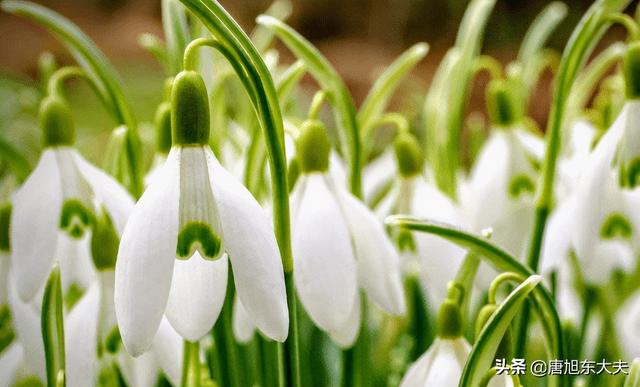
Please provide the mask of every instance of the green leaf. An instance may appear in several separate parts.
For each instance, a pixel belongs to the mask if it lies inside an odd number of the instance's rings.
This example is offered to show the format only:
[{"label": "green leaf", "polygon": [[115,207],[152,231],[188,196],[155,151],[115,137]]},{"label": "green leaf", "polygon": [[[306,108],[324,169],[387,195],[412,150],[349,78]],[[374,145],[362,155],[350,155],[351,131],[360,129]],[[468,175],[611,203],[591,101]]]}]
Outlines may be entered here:
[{"label": "green leaf", "polygon": [[21,182],[25,180],[30,173],[32,168],[28,160],[12,145],[2,136],[0,136],[0,154],[3,159],[7,162],[18,181]]},{"label": "green leaf", "polygon": [[470,387],[479,385],[487,372],[491,367],[497,350],[503,337],[510,326],[512,321],[520,309],[525,300],[541,281],[543,279],[538,275],[533,275],[529,277],[516,288],[509,295],[499,306],[489,319],[476,340],[465,365],[459,385],[461,387]]},{"label": "green leaf", "polygon": [[42,303],[41,326],[41,331],[44,344],[47,376],[47,386],[57,386],[60,375],[64,375],[65,367],[65,348],[63,314],[63,301],[60,268],[56,265],[51,272],[45,286],[44,294]]},{"label": "green leaf", "polygon": [[408,49],[391,64],[380,76],[375,82],[361,106],[357,117],[360,128],[368,127],[376,117],[380,115],[385,109],[391,96],[408,73],[414,68],[417,63],[425,57],[429,49],[429,45],[425,43],[417,43]]},{"label": "green leaf", "polygon": [[528,61],[532,60],[545,44],[557,26],[566,16],[568,9],[567,5],[558,1],[554,1],[544,8],[532,23],[522,41],[518,55],[518,60],[522,65],[526,66]]},{"label": "green leaf", "polygon": [[190,40],[189,27],[187,23],[186,11],[185,7],[176,0],[162,0],[162,21],[166,44],[167,60],[171,75],[175,75],[183,69],[183,55],[186,47]]},{"label": "green leaf", "polygon": [[[259,52],[264,53],[268,49],[272,42],[274,37],[273,31],[260,25],[257,25],[251,35],[251,39]],[[293,6],[290,0],[275,0],[263,14],[268,15],[280,20],[286,20],[292,14]]]},{"label": "green leaf", "polygon": [[321,88],[327,91],[336,113],[336,121],[339,123],[343,149],[345,151],[344,147],[348,148],[349,154],[350,176],[350,191],[359,198],[362,194],[361,187],[362,148],[355,107],[353,100],[344,82],[335,69],[323,55],[307,40],[292,28],[279,20],[268,15],[262,15],[257,18],[258,23],[273,30],[276,34],[298,58],[304,61],[309,71],[319,84]]},{"label": "green leaf", "polygon": [[[405,216],[391,216],[386,219],[387,224],[410,230],[427,233],[439,236],[453,243],[474,253],[481,259],[487,262],[499,272],[513,272],[527,278],[535,274],[532,270],[525,266],[507,252],[482,237],[476,236],[453,226],[438,222],[417,219]],[[564,359],[565,355],[560,318],[555,307],[554,301],[549,291],[543,285],[534,289],[533,296],[545,334],[548,356],[553,359]],[[559,376],[561,386],[566,386],[568,382],[565,375]]]}]

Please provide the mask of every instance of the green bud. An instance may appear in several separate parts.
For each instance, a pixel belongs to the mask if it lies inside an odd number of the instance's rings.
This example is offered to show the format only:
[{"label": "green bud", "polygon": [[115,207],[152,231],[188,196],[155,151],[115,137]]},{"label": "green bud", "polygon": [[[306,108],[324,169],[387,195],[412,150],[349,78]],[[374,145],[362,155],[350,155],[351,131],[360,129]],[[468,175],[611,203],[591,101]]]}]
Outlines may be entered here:
[{"label": "green bud", "polygon": [[328,170],[331,145],[326,129],[322,122],[317,120],[307,120],[302,125],[300,129],[300,134],[296,142],[297,157],[299,161],[301,170],[305,173],[314,172],[324,172]]},{"label": "green bud", "polygon": [[1,205],[0,206],[0,251],[6,252],[10,251],[10,242],[9,231],[12,208],[11,203],[6,203]]},{"label": "green bud", "polygon": [[[497,309],[497,305],[493,304],[488,304],[483,306],[479,312],[476,320],[475,331],[476,338],[479,336],[482,330],[489,320],[490,318]],[[511,341],[512,343],[511,333],[508,328],[497,349],[495,358],[509,358],[512,354]]]},{"label": "green bud", "polygon": [[462,316],[458,304],[454,301],[450,299],[446,299],[440,307],[437,317],[437,333],[438,337],[452,339],[460,337],[463,329],[462,322]]},{"label": "green bud", "polygon": [[109,215],[104,208],[102,208],[95,221],[91,238],[91,249],[93,262],[97,270],[102,271],[112,269],[115,267],[120,239],[118,234]]},{"label": "green bud", "polygon": [[495,79],[489,82],[486,92],[486,100],[489,117],[492,124],[499,127],[509,127],[521,120],[524,114],[521,104],[519,100],[517,91],[512,83],[503,79]]},{"label": "green bud", "polygon": [[204,145],[208,144],[210,127],[209,118],[209,104],[207,90],[202,78],[196,71],[183,71],[176,76],[172,87],[171,96],[171,121],[173,140],[173,145]]},{"label": "green bud", "polygon": [[20,380],[16,382],[15,387],[43,387],[45,386],[41,380],[36,376],[28,376],[28,377],[21,379]]},{"label": "green bud", "polygon": [[172,144],[171,115],[171,104],[167,102],[163,102],[158,107],[155,116],[155,125],[157,132],[157,151],[163,154],[168,154]]},{"label": "green bud", "polygon": [[629,99],[640,99],[640,42],[635,41],[629,44],[628,48],[623,61],[623,70],[625,81],[625,85],[626,97]]},{"label": "green bud", "polygon": [[415,137],[409,133],[405,132],[397,135],[395,140],[394,147],[399,172],[404,177],[410,177],[421,174],[423,168],[424,158],[422,151]]},{"label": "green bud", "polygon": [[40,125],[43,131],[44,146],[47,147],[53,146],[72,145],[75,143],[75,128],[73,122],[71,111],[66,102],[61,98],[57,96],[48,96],[41,101],[39,115]]}]

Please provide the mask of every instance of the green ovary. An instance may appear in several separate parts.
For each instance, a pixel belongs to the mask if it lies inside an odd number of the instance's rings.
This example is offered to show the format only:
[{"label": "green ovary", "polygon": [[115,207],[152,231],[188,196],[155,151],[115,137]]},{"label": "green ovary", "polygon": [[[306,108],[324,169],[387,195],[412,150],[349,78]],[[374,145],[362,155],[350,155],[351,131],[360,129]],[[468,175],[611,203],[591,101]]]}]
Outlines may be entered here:
[{"label": "green ovary", "polygon": [[68,233],[72,238],[81,238],[88,227],[89,228],[93,223],[93,214],[91,210],[80,201],[76,199],[66,200],[63,206],[61,213],[60,224],[60,228]]},{"label": "green ovary", "polygon": [[201,222],[190,222],[179,232],[176,253],[179,259],[188,259],[198,250],[204,259],[214,260],[220,257],[222,250],[222,239],[212,229],[209,225]]}]

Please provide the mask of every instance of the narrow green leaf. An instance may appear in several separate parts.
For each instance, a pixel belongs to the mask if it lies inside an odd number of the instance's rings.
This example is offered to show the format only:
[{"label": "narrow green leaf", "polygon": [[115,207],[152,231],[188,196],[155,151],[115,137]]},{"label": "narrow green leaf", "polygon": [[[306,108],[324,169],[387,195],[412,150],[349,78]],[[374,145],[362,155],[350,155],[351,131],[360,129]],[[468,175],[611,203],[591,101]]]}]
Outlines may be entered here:
[{"label": "narrow green leaf", "polygon": [[11,168],[19,183],[20,182],[24,181],[31,171],[31,166],[28,160],[12,145],[2,136],[0,136],[0,153],[1,157],[6,161]]},{"label": "narrow green leaf", "polygon": [[360,129],[366,127],[378,116],[384,111],[391,96],[405,77],[415,66],[420,61],[428,54],[429,46],[425,43],[417,43],[408,49],[391,64],[380,76],[375,82],[361,106],[357,116]]},{"label": "narrow green leaf", "polygon": [[258,23],[273,30],[276,34],[298,58],[304,61],[309,71],[318,82],[323,89],[328,91],[337,116],[336,121],[340,124],[343,152],[347,148],[349,152],[350,178],[350,188],[353,194],[359,197],[361,196],[361,172],[362,160],[361,141],[356,116],[355,104],[344,82],[335,69],[323,55],[307,40],[292,28],[279,20],[267,15],[262,15],[257,18]]},{"label": "narrow green leaf", "polygon": [[[251,39],[258,51],[263,53],[268,49],[272,42],[274,37],[273,31],[260,25],[257,25],[251,35]],[[293,6],[290,0],[275,0],[264,13],[277,19],[285,21],[292,14]]]},{"label": "narrow green leaf", "polygon": [[516,288],[509,295],[499,306],[489,319],[476,340],[469,357],[465,365],[459,385],[461,387],[471,387],[479,385],[487,372],[492,367],[492,363],[499,345],[508,328],[525,300],[541,281],[543,279],[538,275],[533,275],[529,277]]},{"label": "narrow green leaf", "polygon": [[541,50],[557,26],[566,16],[568,9],[567,5],[558,1],[554,1],[545,7],[535,19],[530,26],[520,46],[518,57],[518,61],[524,65],[535,57],[539,50]]},{"label": "narrow green leaf", "polygon": [[62,287],[59,267],[56,265],[51,272],[46,284],[42,303],[41,326],[41,331],[44,343],[47,378],[47,386],[58,386],[60,375],[64,376],[65,364],[65,356]]},{"label": "narrow green leaf", "polygon": [[162,0],[162,21],[166,44],[167,60],[171,74],[175,75],[182,70],[183,62],[183,55],[186,47],[190,40],[189,27],[187,23],[186,11],[185,7],[176,0]]}]

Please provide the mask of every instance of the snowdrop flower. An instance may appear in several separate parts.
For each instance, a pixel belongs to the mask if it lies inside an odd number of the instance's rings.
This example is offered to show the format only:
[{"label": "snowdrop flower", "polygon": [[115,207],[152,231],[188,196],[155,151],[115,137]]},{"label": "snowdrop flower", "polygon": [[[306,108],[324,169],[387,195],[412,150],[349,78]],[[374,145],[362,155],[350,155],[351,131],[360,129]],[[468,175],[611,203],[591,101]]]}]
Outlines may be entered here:
[{"label": "snowdrop flower", "polygon": [[[383,220],[387,215],[398,214],[406,214],[421,218],[426,218],[451,224],[462,225],[463,221],[460,211],[456,205],[445,195],[428,183],[422,172],[423,166],[423,156],[416,139],[409,133],[400,133],[396,139],[395,144],[395,152],[397,161],[399,176],[395,178],[390,192],[381,202],[376,212]],[[420,272],[423,285],[427,290],[430,300],[437,306],[446,298],[448,281],[454,278],[466,252],[462,249],[444,239],[422,233],[413,233],[409,237],[414,248],[404,249],[407,255],[417,254],[421,268]],[[397,237],[402,248],[404,238],[402,234]]]},{"label": "snowdrop flower", "polygon": [[86,288],[92,277],[89,250],[91,230],[98,218],[107,219],[117,233],[121,233],[133,204],[132,198],[115,180],[85,160],[73,147],[75,135],[70,111],[65,102],[58,96],[49,96],[43,100],[40,111],[41,125],[44,132],[44,150],[37,165],[32,173],[13,196],[12,201],[13,207],[10,224],[11,258],[18,294],[23,301],[31,300],[43,286],[55,260],[60,261],[63,285],[66,289],[73,282]]},{"label": "snowdrop flower", "polygon": [[335,184],[328,172],[330,145],[324,126],[318,121],[312,120],[303,124],[297,144],[299,159],[302,174],[298,180],[292,194],[292,238],[294,257],[294,280],[301,302],[315,324],[330,335],[335,342],[344,347],[350,346],[356,339],[361,318],[359,288],[363,288],[372,300],[389,313],[402,314],[405,308],[398,256],[386,235],[382,224],[364,204],[350,194],[340,184]]},{"label": "snowdrop flower", "polygon": [[208,145],[209,133],[209,116],[207,92],[201,77],[196,72],[184,71],[176,77],[172,90],[172,111],[173,146],[157,179],[150,185],[134,208],[121,240],[116,267],[115,304],[118,323],[125,348],[136,357],[148,350],[164,314],[179,334],[188,341],[196,341],[205,335],[215,323],[224,301],[228,274],[228,255],[233,271],[237,293],[253,322],[266,335],[278,341],[284,341],[288,332],[288,319],[283,270],[277,245],[271,224],[260,206],[247,190],[220,165]]},{"label": "snowdrop flower", "polygon": [[464,365],[471,350],[471,347],[463,337],[451,338],[436,338],[434,342],[426,353],[421,356],[409,369],[403,378],[400,387],[423,387],[430,386],[453,387],[458,386]]},{"label": "snowdrop flower", "polygon": [[[517,125],[522,116],[512,98],[508,82],[500,80],[493,80],[487,90],[488,107],[494,129],[480,152],[467,185],[461,193],[461,201],[471,228],[477,232],[490,228],[492,232],[492,240],[515,255],[520,256],[527,245],[526,237],[533,222],[534,209],[533,196],[535,187],[536,171],[527,151],[517,134],[521,130]],[[478,279],[482,285],[488,285],[494,271],[484,263],[478,273]]]}]

